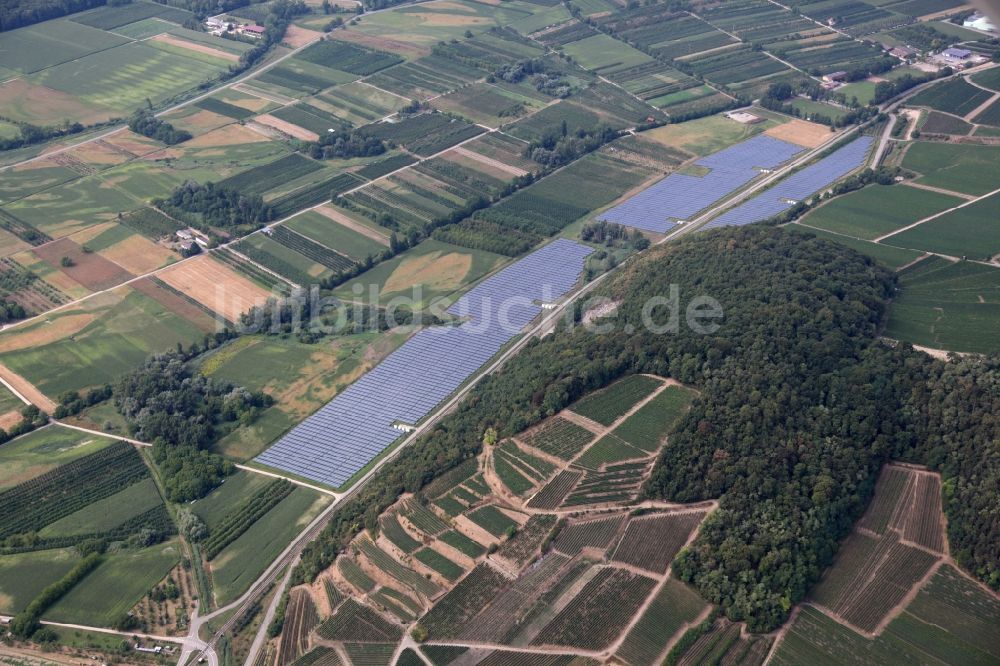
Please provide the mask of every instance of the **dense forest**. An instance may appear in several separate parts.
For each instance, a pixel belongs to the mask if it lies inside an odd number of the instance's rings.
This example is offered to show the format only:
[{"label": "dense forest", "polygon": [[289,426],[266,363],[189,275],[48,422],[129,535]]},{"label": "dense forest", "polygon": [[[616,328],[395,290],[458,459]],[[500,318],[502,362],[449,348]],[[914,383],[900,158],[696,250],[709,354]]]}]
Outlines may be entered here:
[{"label": "dense forest", "polygon": [[194,373],[185,363],[187,355],[177,351],[151,357],[144,365],[119,379],[113,386],[114,404],[125,419],[134,437],[153,444],[153,456],[160,468],[168,498],[175,502],[184,502],[203,497],[233,471],[232,464],[206,449],[217,439],[221,425],[239,423],[247,426],[254,421],[261,411],[274,402],[270,396]]},{"label": "dense forest", "polygon": [[[444,419],[402,459],[392,463],[338,511],[319,539],[308,547],[296,575],[300,581],[315,577],[361,525],[370,524],[402,491],[416,491],[434,477],[477,452],[485,429],[495,427],[502,436],[515,433],[618,377],[638,371],[669,375],[698,388],[702,395],[676,429],[644,493],[684,502],[720,497],[720,505],[692,547],[682,554],[674,569],[734,619],[746,620],[755,632],[776,628],[814,583],[869,500],[880,466],[893,457],[925,462],[944,472],[953,548],[960,562],[991,585],[1000,586],[996,548],[1000,519],[996,498],[1000,469],[997,452],[1000,385],[994,363],[970,361],[947,366],[907,347],[890,348],[876,337],[894,287],[894,277],[867,258],[833,243],[773,228],[758,226],[707,232],[650,251],[597,291],[620,302],[614,331],[597,334],[578,326],[532,342],[499,372],[482,380],[456,412]],[[699,334],[682,323],[675,333],[654,333],[642,325],[643,307],[651,297],[668,295],[672,283],[680,288],[680,317],[695,296],[709,295],[723,306],[721,326],[711,334]],[[667,304],[652,309],[654,321],[665,323],[672,310]]]},{"label": "dense forest", "polygon": [[0,0],[0,31],[5,31],[73,13],[105,5],[107,0]]},{"label": "dense forest", "polygon": [[173,125],[156,117],[149,109],[138,109],[128,119],[128,126],[132,131],[169,145],[174,145],[192,139],[192,134],[185,130],[176,129]]}]

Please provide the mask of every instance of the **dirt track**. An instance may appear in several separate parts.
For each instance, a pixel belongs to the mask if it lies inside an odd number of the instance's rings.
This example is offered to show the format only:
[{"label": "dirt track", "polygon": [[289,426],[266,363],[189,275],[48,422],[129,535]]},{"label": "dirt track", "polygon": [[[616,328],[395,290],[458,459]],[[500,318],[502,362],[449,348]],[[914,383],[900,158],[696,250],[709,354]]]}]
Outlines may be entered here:
[{"label": "dirt track", "polygon": [[11,370],[4,365],[0,363],[0,379],[7,385],[15,390],[16,392],[47,413],[51,414],[56,408],[56,403],[43,394],[43,393],[27,380]]}]

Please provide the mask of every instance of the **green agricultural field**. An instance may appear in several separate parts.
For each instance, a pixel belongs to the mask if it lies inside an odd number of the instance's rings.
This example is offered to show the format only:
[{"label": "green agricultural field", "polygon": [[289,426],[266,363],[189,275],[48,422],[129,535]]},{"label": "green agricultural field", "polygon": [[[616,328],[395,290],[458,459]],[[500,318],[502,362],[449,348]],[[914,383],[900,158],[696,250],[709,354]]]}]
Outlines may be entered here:
[{"label": "green agricultural field", "polygon": [[931,111],[923,114],[923,119],[920,125],[920,131],[926,134],[947,134],[967,136],[971,133],[973,126],[961,119],[954,116],[936,111]]},{"label": "green agricultural field", "polygon": [[968,83],[962,78],[954,78],[936,84],[924,90],[906,101],[909,106],[924,106],[960,116],[966,115],[990,98],[990,93]]},{"label": "green agricultural field", "polygon": [[817,116],[822,116],[833,119],[835,121],[845,116],[850,111],[845,108],[801,98],[795,98],[790,102],[791,106],[801,112],[801,116],[807,120]]},{"label": "green agricultural field", "polygon": [[666,125],[643,133],[643,136],[654,140],[673,149],[681,149],[696,156],[708,155],[745,140],[779,123],[770,119],[765,122],[751,125],[742,124],[727,118],[723,115],[714,115],[683,123]]},{"label": "green agricultural field", "polygon": [[941,253],[958,257],[967,257],[975,259],[988,259],[1000,253],[1000,226],[997,222],[1000,218],[1000,194],[997,194],[945,214],[930,221],[885,239],[881,242],[897,246]]},{"label": "green agricultural field", "polygon": [[76,180],[64,186],[55,188],[20,200],[6,206],[2,209],[53,238],[62,237],[101,222],[112,220],[120,213],[141,207],[141,201],[110,185],[100,176],[91,176]]},{"label": "green agricultural field", "polygon": [[153,299],[128,287],[120,287],[71,307],[49,314],[29,324],[0,334],[0,343],[6,351],[0,352],[0,361],[25,378],[50,397],[56,397],[66,391],[77,390],[110,382],[142,363],[151,353],[175,348],[178,343],[186,345],[201,339],[206,331],[169,310]]},{"label": "green agricultural field", "polygon": [[336,222],[323,214],[313,211],[307,211],[284,223],[287,227],[327,247],[362,262],[367,256],[375,256],[387,249],[386,245]]},{"label": "green agricultural field", "polygon": [[130,609],[177,564],[181,556],[179,541],[173,540],[138,550],[126,550],[107,555],[105,561],[60,599],[43,617],[55,621],[96,626],[109,626],[116,618]]},{"label": "green agricultural field", "polygon": [[304,488],[298,487],[239,537],[219,553],[211,562],[215,598],[217,605],[224,605],[241,595],[290,542],[331,500],[330,496]]},{"label": "green agricultural field", "polygon": [[46,586],[57,581],[71,569],[81,559],[73,549],[59,549],[0,556],[0,613],[12,615],[24,609]]},{"label": "green agricultural field", "polygon": [[38,534],[42,537],[54,537],[106,532],[143,513],[164,503],[154,480],[149,477],[109,497],[97,501],[71,514],[44,527]]},{"label": "green agricultural field", "polygon": [[317,344],[307,344],[274,336],[245,336],[231,342],[206,356],[200,370],[210,376],[222,378],[254,390],[262,390],[276,398],[276,404],[268,409],[251,425],[239,428],[222,438],[215,446],[218,451],[237,459],[246,460],[255,456],[284,432],[311,414],[378,361],[400,345],[409,335],[408,329],[382,333],[371,332],[339,337]]},{"label": "green agricultural field", "polygon": [[797,224],[791,224],[788,228],[801,233],[808,233],[851,248],[873,259],[891,269],[897,269],[920,257],[923,253],[918,251],[881,244],[871,242],[807,227]]},{"label": "green agricultural field", "polygon": [[985,265],[967,262],[953,262],[937,257],[928,257],[900,274],[900,289],[893,302],[885,334],[890,337],[933,348],[965,352],[996,353],[1000,350],[1000,340],[995,334],[1000,324],[1000,269]]},{"label": "green agricultural field", "polygon": [[972,119],[973,121],[980,124],[1000,127],[1000,103],[995,101]]},{"label": "green agricultural field", "polygon": [[659,446],[664,436],[668,434],[689,406],[694,396],[694,392],[684,387],[671,385],[667,387],[658,395],[628,418],[614,430],[614,434],[621,439],[646,451],[655,451]]},{"label": "green agricultural field", "polygon": [[870,240],[891,232],[924,218],[964,203],[962,199],[931,191],[899,185],[890,186],[874,185],[837,198],[812,211],[800,220],[801,224],[855,237]]},{"label": "green agricultural field", "polygon": [[[369,291],[374,285],[382,302],[397,296],[417,296],[414,307],[425,306],[433,299],[446,298],[496,269],[503,263],[504,259],[498,255],[488,252],[464,248],[430,239],[388,261],[384,262],[335,290],[334,295],[345,300],[368,299]],[[419,291],[414,291],[414,286],[419,286]]]},{"label": "green agricultural field", "polygon": [[640,459],[649,456],[648,452],[638,448],[620,438],[614,434],[608,434],[601,438],[587,449],[580,457],[576,459],[575,464],[588,469],[598,469],[601,465],[629,460]]},{"label": "green agricultural field", "polygon": [[836,92],[844,95],[849,103],[855,97],[859,103],[863,105],[869,104],[874,97],[876,86],[875,82],[865,80],[856,82],[850,83],[837,89]]},{"label": "green agricultural field", "polygon": [[8,413],[12,411],[19,411],[25,407],[25,403],[20,400],[16,395],[4,386],[0,385],[0,415]]},{"label": "green agricultural field", "polygon": [[517,527],[517,523],[493,505],[487,505],[474,510],[466,515],[470,520],[484,529],[495,537],[501,537],[510,530]]},{"label": "green agricultural field", "polygon": [[229,513],[233,508],[265,486],[272,480],[268,477],[243,470],[237,470],[234,474],[226,478],[222,485],[205,497],[193,503],[190,507],[195,514],[204,521],[209,530],[214,529]]},{"label": "green agricultural field", "polygon": [[146,39],[153,36],[164,33],[176,28],[176,25],[155,17],[150,17],[112,29],[114,33],[133,39]]},{"label": "green agricultural field", "polygon": [[216,64],[155,48],[140,42],[135,42],[92,54],[39,72],[31,76],[31,81],[75,96],[87,104],[97,105],[124,114],[130,112],[150,99],[155,105],[193,88],[224,70],[228,64],[221,60]]},{"label": "green agricultural field", "polygon": [[1000,186],[1000,147],[937,143],[917,142],[906,151],[902,164],[906,168],[922,175],[917,182],[958,192],[974,195],[981,195],[992,191]]},{"label": "green agricultural field", "polygon": [[0,181],[0,203],[6,203],[35,193],[48,188],[81,177],[78,173],[66,167],[48,163],[39,163],[35,162],[21,167],[16,167],[3,172],[3,177]]},{"label": "green agricultural field", "polygon": [[979,85],[996,91],[1000,91],[1000,67],[994,67],[985,71],[977,73],[970,77],[971,81]]},{"label": "green agricultural field", "polygon": [[636,404],[662,386],[662,382],[658,379],[644,375],[631,375],[598,392],[590,394],[571,405],[570,410],[606,426],[610,425],[627,412]]},{"label": "green agricultural field", "polygon": [[565,45],[562,52],[571,57],[580,65],[586,69],[597,71],[610,68],[625,69],[653,61],[651,57],[621,41],[602,33]]},{"label": "green agricultural field", "polygon": [[0,490],[4,490],[49,471],[57,467],[95,452],[111,444],[114,440],[62,427],[50,426],[35,431],[0,446]]},{"label": "green agricultural field", "polygon": [[84,57],[92,53],[115,46],[127,44],[129,40],[101,30],[63,19],[44,22],[0,34],[0,53],[3,53],[3,67],[24,74],[41,70]]}]

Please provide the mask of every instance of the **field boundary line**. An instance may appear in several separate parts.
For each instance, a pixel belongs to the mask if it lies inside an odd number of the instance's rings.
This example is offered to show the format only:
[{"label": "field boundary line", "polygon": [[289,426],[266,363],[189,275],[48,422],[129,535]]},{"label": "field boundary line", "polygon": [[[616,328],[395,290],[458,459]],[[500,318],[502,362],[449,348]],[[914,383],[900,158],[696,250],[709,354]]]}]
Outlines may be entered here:
[{"label": "field boundary line", "polygon": [[1000,194],[1000,187],[988,193],[967,201],[952,208],[950,208],[917,221],[911,224],[883,235],[874,239],[873,242],[880,243],[884,240],[903,232],[911,229],[955,211],[966,207],[995,195]]}]

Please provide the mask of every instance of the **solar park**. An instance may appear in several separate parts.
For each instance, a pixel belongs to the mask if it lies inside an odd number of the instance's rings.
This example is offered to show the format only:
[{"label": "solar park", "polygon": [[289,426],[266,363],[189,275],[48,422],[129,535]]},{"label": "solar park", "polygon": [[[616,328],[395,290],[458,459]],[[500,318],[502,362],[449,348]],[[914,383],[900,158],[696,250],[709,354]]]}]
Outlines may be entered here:
[{"label": "solar park", "polygon": [[607,211],[600,219],[652,232],[666,233],[676,227],[678,221],[688,220],[700,211],[756,178],[762,169],[772,169],[784,163],[803,150],[800,146],[764,135],[760,135],[695,161],[694,166],[710,169],[708,173],[702,176],[674,173]]},{"label": "solar park", "polygon": [[338,488],[404,434],[393,425],[415,425],[521,331],[541,310],[540,304],[564,296],[575,283],[592,248],[566,239],[558,239],[503,269],[472,289],[449,308],[448,313],[468,319],[460,325],[429,328],[418,332],[399,349],[292,430],[256,459],[259,463]]},{"label": "solar park", "polygon": [[850,173],[864,163],[865,157],[873,142],[871,137],[861,136],[815,163],[795,173],[772,188],[714,219],[705,228],[745,225],[772,217],[791,207],[794,203],[804,199]]}]

